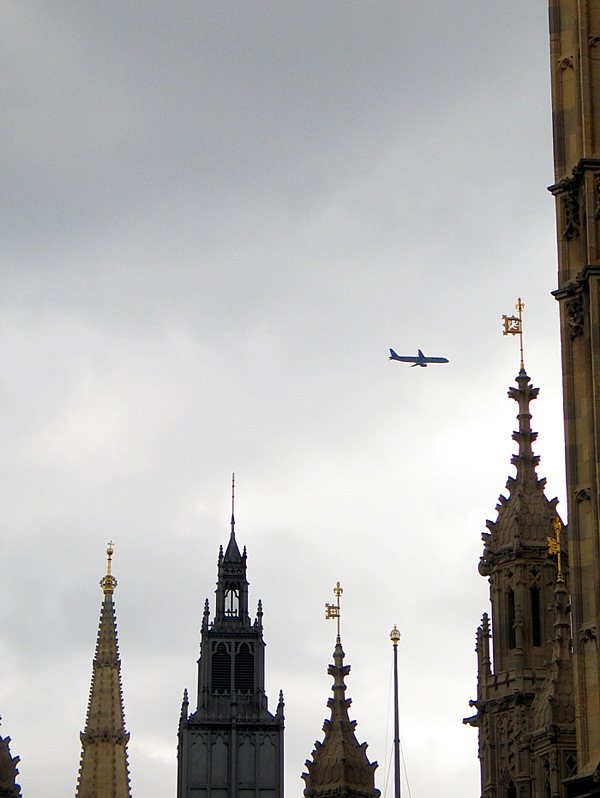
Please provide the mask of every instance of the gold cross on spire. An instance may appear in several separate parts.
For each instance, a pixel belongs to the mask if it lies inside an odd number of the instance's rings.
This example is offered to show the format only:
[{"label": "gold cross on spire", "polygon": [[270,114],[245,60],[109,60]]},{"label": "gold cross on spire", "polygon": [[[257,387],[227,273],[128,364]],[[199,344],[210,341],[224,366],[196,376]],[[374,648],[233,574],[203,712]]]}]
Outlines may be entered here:
[{"label": "gold cross on spire", "polygon": [[512,315],[513,316],[502,315],[503,325],[503,335],[519,335],[520,345],[520,368],[524,370],[523,337],[523,325],[522,312],[525,306],[520,297],[515,307],[518,313],[518,316]]},{"label": "gold cross on spire", "polygon": [[100,580],[100,584],[105,594],[112,594],[117,585],[117,580],[112,576],[111,571],[112,557],[114,550],[114,543],[110,541],[107,548],[107,574]]},{"label": "gold cross on spire", "polygon": [[564,579],[562,571],[561,540],[562,522],[557,514],[553,522],[553,528],[555,533],[555,537],[547,536],[548,548],[549,554],[557,554],[557,582],[564,582]]},{"label": "gold cross on spire", "polygon": [[326,619],[337,619],[337,643],[341,643],[341,631],[340,627],[341,623],[341,619],[340,596],[344,593],[339,581],[333,589],[333,592],[336,597],[336,604],[325,603],[326,615]]}]

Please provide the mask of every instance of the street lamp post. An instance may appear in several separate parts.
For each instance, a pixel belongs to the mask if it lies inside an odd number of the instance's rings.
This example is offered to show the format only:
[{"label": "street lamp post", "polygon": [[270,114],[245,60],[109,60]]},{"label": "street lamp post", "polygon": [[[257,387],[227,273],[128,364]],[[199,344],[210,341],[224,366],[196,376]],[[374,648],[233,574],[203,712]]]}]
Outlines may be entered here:
[{"label": "street lamp post", "polygon": [[401,636],[395,624],[394,628],[390,634],[390,638],[393,645],[394,671],[394,766],[395,764],[394,798],[401,798],[400,773],[400,744],[399,721],[398,681],[398,670],[397,647]]}]

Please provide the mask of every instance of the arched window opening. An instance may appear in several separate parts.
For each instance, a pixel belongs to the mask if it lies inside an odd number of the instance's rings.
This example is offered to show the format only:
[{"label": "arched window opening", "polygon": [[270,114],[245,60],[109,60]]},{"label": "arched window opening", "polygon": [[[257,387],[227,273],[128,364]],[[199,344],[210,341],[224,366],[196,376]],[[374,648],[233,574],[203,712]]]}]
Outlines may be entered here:
[{"label": "arched window opening", "polygon": [[509,649],[514,649],[516,646],[516,632],[515,625],[516,617],[514,592],[511,587],[507,592],[507,622],[508,626],[507,630],[508,646]]},{"label": "arched window opening", "polygon": [[231,658],[224,643],[219,643],[212,657],[212,688],[213,692],[229,693],[231,689]]},{"label": "arched window opening", "polygon": [[506,798],[517,798],[517,792],[516,787],[513,781],[511,780],[508,785],[506,794]]},{"label": "arched window opening", "polygon": [[238,692],[252,692],[254,688],[254,657],[248,644],[243,643],[240,647],[235,659],[235,690]]},{"label": "arched window opening", "polygon": [[535,586],[531,588],[531,605],[532,627],[532,638],[533,646],[541,646],[542,630],[541,631],[540,597],[540,591],[538,587]]},{"label": "arched window opening", "polygon": [[227,585],[225,592],[225,615],[229,617],[237,617],[239,614],[239,592],[238,587],[234,582]]}]

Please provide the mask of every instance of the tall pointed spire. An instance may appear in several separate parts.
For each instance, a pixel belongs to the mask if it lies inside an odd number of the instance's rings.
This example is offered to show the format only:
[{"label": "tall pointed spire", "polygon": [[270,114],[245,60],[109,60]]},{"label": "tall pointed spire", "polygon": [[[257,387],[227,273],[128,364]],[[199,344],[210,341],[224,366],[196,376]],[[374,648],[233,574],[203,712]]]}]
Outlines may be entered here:
[{"label": "tall pointed spire", "polygon": [[215,611],[212,621],[208,599],[205,603],[201,626],[201,642],[198,672],[197,702],[194,710],[186,691],[183,699],[178,732],[178,798],[200,798],[208,796],[219,798],[283,798],[283,762],[284,702],[281,692],[275,715],[269,711],[265,685],[265,643],[263,637],[263,608],[259,600],[255,621],[251,619],[248,609],[248,589],[246,548],[241,555],[235,537],[234,490],[235,484],[232,478],[232,503],[230,539],[224,554],[222,546],[219,552]]},{"label": "tall pointed spire", "polygon": [[324,738],[322,742],[316,741],[311,760],[306,761],[307,772],[302,774],[305,783],[304,798],[321,798],[339,796],[345,798],[378,798],[380,791],[375,788],[374,775],[377,763],[370,763],[366,755],[367,743],[359,744],[355,736],[357,722],[349,719],[348,711],[352,700],[346,697],[346,685],[344,680],[350,671],[350,666],[344,664],[345,655],[342,647],[340,629],[340,609],[339,600],[342,590],[338,581],[334,590],[337,600],[336,605],[326,604],[326,617],[337,619],[337,630],[336,643],[333,656],[334,663],[329,665],[328,674],[333,677],[333,696],[328,699],[327,705],[331,712],[331,718],[325,721],[323,726]]},{"label": "tall pointed spire", "polygon": [[116,621],[113,599],[113,595],[117,582],[111,571],[113,544],[109,542],[107,550],[107,573],[100,582],[104,595],[101,611],[85,730],[81,734],[82,752],[78,780],[76,798],[131,798],[127,751],[129,736],[125,726]]},{"label": "tall pointed spire", "polygon": [[235,534],[235,475],[233,472],[232,477],[231,512],[231,528],[230,537],[223,559],[228,562],[239,561],[243,559],[236,541]]},{"label": "tall pointed spire", "polygon": [[[559,569],[554,592],[554,642],[551,661],[548,666],[545,682],[536,697],[532,706],[532,716],[530,745],[539,795],[563,795],[563,784],[567,784],[575,776],[577,764],[575,726],[576,713],[573,697],[573,668],[571,646],[570,602],[563,574]],[[561,763],[556,768],[552,763]]]},{"label": "tall pointed spire", "polygon": [[545,734],[555,740],[559,725],[568,726],[563,732],[571,736],[570,743],[574,742],[574,733],[575,711],[572,692],[572,663],[571,648],[570,601],[562,574],[558,575],[554,592],[554,628],[555,632],[551,662],[544,685],[534,702],[534,730],[539,735]]},{"label": "tall pointed spire", "polygon": [[[487,522],[488,532],[483,534],[484,550],[479,566],[479,572],[490,580],[491,626],[486,612],[477,633],[477,700],[468,703],[477,708],[477,714],[464,721],[478,728],[482,796],[527,794],[531,798],[543,798],[560,794],[560,781],[571,775],[574,745],[573,705],[570,687],[570,660],[566,653],[569,643],[570,628],[565,614],[568,567],[565,544],[560,535],[563,527],[556,510],[557,499],[548,500],[544,492],[545,480],[537,477],[538,457],[533,454],[532,445],[537,436],[531,429],[530,403],[537,397],[539,390],[533,387],[523,366],[507,395],[518,403],[518,430],[511,435],[519,447],[511,461],[517,473],[506,482],[508,497],[500,496],[497,506],[497,520]],[[547,608],[554,602],[557,610],[555,627]],[[524,788],[533,780],[533,788]]]},{"label": "tall pointed spire", "polygon": [[537,476],[536,469],[540,458],[533,453],[532,444],[537,438],[537,433],[532,431],[530,404],[539,395],[539,388],[534,388],[525,370],[521,369],[516,379],[517,387],[510,387],[507,395],[518,403],[518,430],[511,435],[518,444],[518,452],[512,456],[511,462],[516,468],[516,476],[508,478],[506,485],[508,497],[501,495],[496,508],[498,514],[497,521],[487,521],[489,532],[483,535],[485,547],[479,570],[486,577],[496,555],[507,545],[518,548],[521,544],[530,543],[540,547],[546,557],[546,538],[552,531],[552,525],[555,518],[557,499],[547,500],[544,491],[546,480]]},{"label": "tall pointed spire", "polygon": [[537,433],[531,431],[531,420],[530,403],[539,395],[539,388],[533,387],[525,370],[522,366],[516,379],[517,387],[510,387],[507,395],[518,403],[519,410],[517,418],[519,423],[519,430],[514,432],[512,438],[519,444],[519,452],[513,456],[511,462],[517,469],[517,481],[524,481],[528,479],[538,482],[535,470],[539,462],[539,456],[533,455],[532,444],[537,438]]}]

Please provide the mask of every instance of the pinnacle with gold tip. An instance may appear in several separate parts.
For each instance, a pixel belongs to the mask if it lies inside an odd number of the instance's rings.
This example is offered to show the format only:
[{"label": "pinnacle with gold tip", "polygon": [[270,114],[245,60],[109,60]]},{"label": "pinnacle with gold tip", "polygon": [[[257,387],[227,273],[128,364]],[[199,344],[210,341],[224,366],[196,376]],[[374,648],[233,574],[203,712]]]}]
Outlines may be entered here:
[{"label": "pinnacle with gold tip", "polygon": [[105,594],[112,594],[117,586],[117,581],[111,572],[112,557],[114,550],[114,543],[110,541],[107,548],[107,574],[101,579],[99,583]]}]

